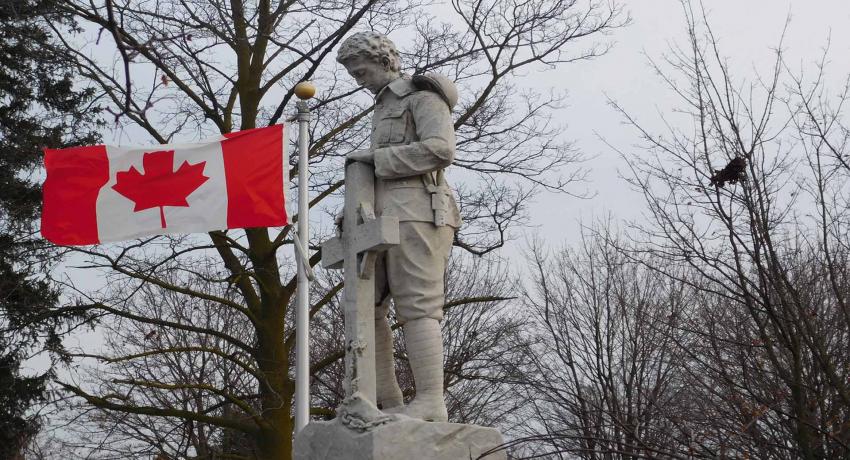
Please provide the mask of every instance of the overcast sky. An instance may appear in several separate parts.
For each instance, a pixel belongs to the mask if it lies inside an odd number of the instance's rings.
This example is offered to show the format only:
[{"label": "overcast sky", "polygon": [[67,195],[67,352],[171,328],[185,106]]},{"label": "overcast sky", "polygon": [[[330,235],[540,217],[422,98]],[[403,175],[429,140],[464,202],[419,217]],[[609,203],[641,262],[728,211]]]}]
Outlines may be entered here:
[{"label": "overcast sky", "polygon": [[[578,235],[580,221],[588,221],[611,214],[619,218],[639,218],[643,205],[642,197],[630,191],[618,174],[625,166],[619,155],[601,141],[600,137],[625,152],[635,152],[636,135],[607,103],[607,97],[615,100],[639,120],[651,126],[659,120],[659,113],[668,113],[678,102],[649,67],[648,58],[660,58],[673,43],[684,44],[686,27],[680,0],[621,0],[633,19],[632,24],[613,33],[614,47],[607,55],[588,61],[565,65],[557,70],[545,70],[515,79],[518,88],[524,83],[542,90],[568,91],[567,106],[556,114],[556,122],[566,126],[564,137],[576,142],[576,147],[594,159],[584,164],[590,171],[588,190],[596,195],[591,199],[581,200],[563,195],[545,194],[538,196],[531,210],[531,223],[546,241],[556,245],[573,243]],[[787,19],[791,18],[784,44],[786,59],[793,66],[811,69],[831,37],[829,70],[835,90],[850,71],[850,0],[704,0],[712,27],[720,41],[721,52],[732,60],[736,79],[752,79],[756,70],[769,69],[774,57],[772,49],[778,44]],[[151,142],[140,128],[132,127],[119,133],[103,133],[110,142],[137,144]],[[516,258],[522,245],[512,244],[503,255]],[[311,222],[317,225],[324,216],[311,215]],[[515,231],[516,242],[522,242],[524,231]],[[403,44],[405,37],[400,33],[391,37]],[[103,52],[115,54],[110,47]]]},{"label": "overcast sky", "polygon": [[[610,213],[623,218],[638,218],[644,208],[642,197],[632,192],[617,175],[624,165],[618,154],[598,139],[599,135],[623,151],[637,151],[632,146],[638,141],[635,132],[627,127],[607,103],[606,95],[619,103],[637,118],[650,124],[657,122],[659,112],[668,112],[678,101],[650,70],[647,56],[658,58],[675,42],[683,44],[686,30],[682,9],[678,0],[625,0],[634,22],[630,26],[615,33],[616,45],[610,53],[595,60],[566,66],[564,71],[543,73],[544,81],[552,87],[569,90],[568,105],[558,117],[568,125],[565,135],[575,140],[579,148],[596,158],[587,164],[591,171],[589,188],[597,194],[594,198],[584,201],[551,194],[540,196],[532,210],[532,219],[547,242],[554,245],[569,244],[577,239],[580,220],[588,221]],[[779,42],[786,20],[791,17],[784,43],[785,58],[791,67],[812,69],[830,38],[829,86],[836,92],[850,71],[850,0],[704,0],[712,27],[720,42],[721,52],[729,57],[736,77],[752,79],[756,70],[768,69],[774,60],[773,50]]]},{"label": "overcast sky", "polygon": [[[538,196],[531,209],[531,229],[553,246],[570,245],[578,239],[581,221],[587,223],[610,214],[619,219],[639,219],[644,206],[641,196],[631,191],[619,175],[625,166],[620,156],[603,142],[600,137],[624,152],[640,152],[632,147],[639,139],[607,103],[608,96],[615,100],[641,122],[658,125],[659,113],[668,113],[678,102],[650,68],[647,57],[660,58],[673,43],[684,44],[686,27],[680,0],[623,0],[633,19],[632,24],[613,33],[615,45],[608,54],[593,60],[566,65],[555,71],[549,70],[529,74],[516,80],[518,88],[524,83],[542,90],[568,91],[567,106],[556,114],[556,122],[566,126],[564,138],[574,140],[578,148],[593,158],[585,165],[590,171],[588,190],[596,195],[592,199],[581,200],[560,194],[545,193]],[[756,71],[769,68],[787,19],[791,17],[784,45],[786,60],[792,66],[811,69],[831,37],[829,73],[833,89],[837,90],[850,71],[850,0],[705,0],[710,22],[719,40],[722,53],[730,58],[736,78],[752,78]],[[526,232],[518,228],[514,233],[515,239],[501,254],[521,265],[521,254]],[[104,280],[90,272],[71,274],[83,288],[97,288]],[[113,142],[138,144],[146,142],[129,135],[125,133],[104,133]],[[310,219],[317,225],[323,216],[313,214]]]},{"label": "overcast sky", "polygon": [[[618,174],[626,169],[618,154],[600,140],[600,136],[624,152],[638,151],[632,147],[638,140],[635,131],[622,124],[622,120],[607,103],[607,97],[616,100],[636,118],[650,125],[658,121],[659,113],[668,113],[678,102],[648,66],[648,56],[658,58],[664,54],[672,43],[685,43],[685,21],[679,0],[624,0],[633,20],[631,25],[614,33],[612,37],[616,44],[610,53],[594,60],[567,65],[556,71],[549,70],[516,80],[519,87],[524,81],[543,90],[549,87],[568,92],[567,106],[556,115],[556,121],[566,125],[565,138],[574,140],[578,148],[594,158],[585,165],[590,171],[588,189],[596,196],[586,200],[548,193],[539,195],[531,209],[532,230],[554,247],[576,243],[581,223],[604,217],[609,213],[619,219],[639,219],[644,206],[642,197],[630,190]],[[705,0],[711,24],[720,42],[721,51],[730,58],[737,78],[752,78],[756,70],[769,68],[787,18],[791,18],[784,44],[786,59],[793,66],[812,69],[829,37],[831,41],[829,72],[833,89],[837,89],[850,72],[850,0]],[[520,267],[525,232],[517,231],[515,241],[502,251],[503,255]],[[97,288],[104,281],[92,272],[70,274],[84,288]],[[118,142],[141,143],[130,138]],[[311,216],[311,221],[319,220],[321,216]]]}]

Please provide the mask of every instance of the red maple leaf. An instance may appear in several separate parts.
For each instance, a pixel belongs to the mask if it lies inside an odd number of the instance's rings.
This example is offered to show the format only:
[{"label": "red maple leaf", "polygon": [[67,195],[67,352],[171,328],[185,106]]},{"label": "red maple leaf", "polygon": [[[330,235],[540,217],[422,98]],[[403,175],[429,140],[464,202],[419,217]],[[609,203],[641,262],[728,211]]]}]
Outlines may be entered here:
[{"label": "red maple leaf", "polygon": [[186,197],[210,178],[203,175],[206,161],[191,165],[186,160],[176,171],[172,171],[174,160],[174,150],[143,153],[143,160],[144,175],[132,166],[126,171],[118,172],[113,189],[135,203],[134,213],[159,206],[162,228],[167,228],[163,208],[167,206],[189,207]]}]

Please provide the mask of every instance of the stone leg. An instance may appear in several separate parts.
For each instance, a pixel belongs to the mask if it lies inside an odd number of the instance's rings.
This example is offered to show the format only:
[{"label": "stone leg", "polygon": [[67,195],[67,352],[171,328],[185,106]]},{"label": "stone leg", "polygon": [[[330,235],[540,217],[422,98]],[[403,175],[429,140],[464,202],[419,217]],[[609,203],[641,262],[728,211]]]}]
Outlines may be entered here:
[{"label": "stone leg", "polygon": [[397,317],[403,327],[410,365],[413,372],[417,397],[401,412],[411,417],[432,421],[447,421],[447,413],[443,395],[443,352],[440,322],[443,316],[443,306],[445,302],[444,275],[455,230],[450,227],[437,227],[428,222],[400,222],[399,229],[401,243],[386,252],[386,272],[391,296],[395,302]]},{"label": "stone leg", "polygon": [[375,332],[376,380],[377,404],[382,409],[387,409],[403,405],[403,396],[397,381],[394,364],[393,342],[392,333],[387,318],[383,317],[375,320]]},{"label": "stone leg", "polygon": [[405,415],[428,421],[444,422],[448,420],[447,411],[443,394],[443,350],[441,329],[439,321],[431,318],[423,318],[407,322],[403,325],[409,361],[414,375],[416,390],[416,395],[413,401],[401,412]]},{"label": "stone leg", "polygon": [[422,318],[442,320],[445,301],[444,277],[455,231],[450,227],[437,227],[427,222],[399,222],[400,244],[387,250],[384,256],[389,293],[394,301],[398,320],[401,324]]},{"label": "stone leg", "polygon": [[385,259],[382,255],[377,259],[375,270],[376,277],[375,324],[376,395],[376,404],[383,410],[403,406],[403,395],[397,381],[394,363],[394,350],[392,333],[387,316],[389,307],[389,290],[385,272],[386,268]]}]

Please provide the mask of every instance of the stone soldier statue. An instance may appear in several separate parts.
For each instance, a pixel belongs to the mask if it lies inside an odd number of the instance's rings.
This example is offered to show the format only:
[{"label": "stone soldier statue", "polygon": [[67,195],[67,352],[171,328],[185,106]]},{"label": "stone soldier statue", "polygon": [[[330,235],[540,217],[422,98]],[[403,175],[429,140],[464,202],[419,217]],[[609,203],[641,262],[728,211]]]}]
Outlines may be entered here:
[{"label": "stone soldier statue", "polygon": [[[386,412],[394,412],[429,421],[447,421],[447,414],[443,393],[443,350],[440,324],[445,300],[444,275],[455,232],[461,221],[452,191],[445,181],[443,170],[453,163],[455,151],[455,134],[450,112],[457,101],[457,90],[452,82],[434,73],[411,77],[401,74],[399,54],[394,44],[385,36],[372,32],[359,32],[342,42],[337,58],[357,83],[375,94],[375,100],[370,149],[351,152],[346,159],[374,164],[375,175],[375,211],[380,215],[399,217],[400,244],[384,252],[376,267],[375,347],[377,404]],[[402,325],[410,364],[415,379],[416,397],[405,407],[394,368],[392,333],[387,319],[390,297],[394,300],[398,322]]]}]

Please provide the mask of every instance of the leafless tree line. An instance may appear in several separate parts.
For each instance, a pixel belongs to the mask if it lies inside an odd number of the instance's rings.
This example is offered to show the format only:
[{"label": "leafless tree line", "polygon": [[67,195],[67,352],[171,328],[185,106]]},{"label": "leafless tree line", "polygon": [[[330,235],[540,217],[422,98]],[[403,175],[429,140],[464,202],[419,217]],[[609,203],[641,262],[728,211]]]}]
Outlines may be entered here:
[{"label": "leafless tree line", "polygon": [[[641,137],[642,150],[621,153],[631,167],[629,181],[648,203],[647,220],[615,226],[609,222],[589,226],[580,245],[551,254],[541,245],[532,246],[531,263],[534,274],[524,303],[534,316],[536,350],[529,356],[530,423],[525,436],[515,440],[516,451],[529,458],[685,458],[830,459],[850,456],[850,312],[847,305],[850,287],[848,128],[844,106],[848,95],[846,80],[837,92],[829,82],[825,56],[812,75],[802,74],[784,61],[781,43],[769,73],[743,80],[726,59],[700,5],[683,1],[690,41],[652,64],[682,103],[666,112],[662,124],[668,130],[658,133],[614,101],[613,105]],[[736,158],[747,164],[737,183],[714,185],[710,178]]]}]

